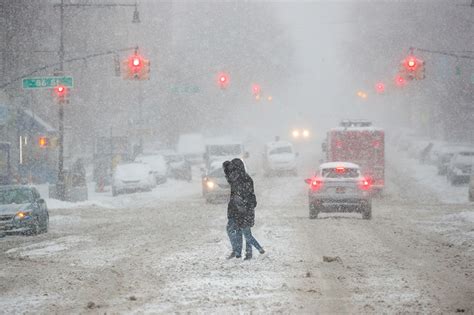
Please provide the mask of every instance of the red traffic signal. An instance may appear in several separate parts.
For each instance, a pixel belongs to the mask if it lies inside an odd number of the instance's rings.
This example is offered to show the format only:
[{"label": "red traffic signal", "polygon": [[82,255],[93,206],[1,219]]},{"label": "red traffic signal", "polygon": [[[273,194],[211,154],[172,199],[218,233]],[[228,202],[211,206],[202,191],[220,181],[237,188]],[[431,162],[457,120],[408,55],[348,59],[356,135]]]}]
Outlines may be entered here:
[{"label": "red traffic signal", "polygon": [[383,93],[385,90],[385,84],[382,82],[380,82],[376,84],[375,87],[377,93]]},{"label": "red traffic signal", "polygon": [[218,83],[219,85],[222,89],[226,88],[229,84],[229,78],[228,74],[224,73],[219,73],[218,78]]},{"label": "red traffic signal", "polygon": [[408,71],[416,71],[418,65],[418,61],[414,56],[410,56],[406,58],[404,63],[405,67]]},{"label": "red traffic signal", "polygon": [[255,95],[259,95],[261,91],[261,89],[260,85],[256,84],[253,84],[252,87],[252,93]]},{"label": "red traffic signal", "polygon": [[406,79],[401,75],[397,75],[395,78],[395,84],[400,87],[402,87],[406,85]]},{"label": "red traffic signal", "polygon": [[67,87],[66,87],[63,85],[59,85],[54,88],[54,91],[58,97],[65,97],[67,93]]},{"label": "red traffic signal", "polygon": [[135,54],[129,57],[129,68],[131,73],[135,75],[138,75],[141,71],[143,67],[143,58],[139,55],[136,52]]},{"label": "red traffic signal", "polygon": [[40,148],[45,148],[49,146],[49,138],[44,136],[42,136],[38,138],[38,144]]}]

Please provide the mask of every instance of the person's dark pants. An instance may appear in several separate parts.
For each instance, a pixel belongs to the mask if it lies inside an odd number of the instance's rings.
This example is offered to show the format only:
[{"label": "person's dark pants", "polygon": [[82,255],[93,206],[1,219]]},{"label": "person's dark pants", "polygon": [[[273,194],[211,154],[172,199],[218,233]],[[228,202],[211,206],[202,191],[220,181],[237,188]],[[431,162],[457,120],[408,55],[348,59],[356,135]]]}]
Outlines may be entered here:
[{"label": "person's dark pants", "polygon": [[245,238],[246,242],[246,256],[252,256],[252,246],[253,246],[260,252],[263,248],[253,236],[250,227],[247,227],[242,229],[242,232]]},{"label": "person's dark pants", "polygon": [[[232,250],[237,257],[240,257],[242,254],[242,229],[239,228],[236,221],[234,219],[230,219],[227,223],[227,234],[229,237],[230,243],[232,246]],[[252,247],[253,246],[246,242],[245,247],[245,251],[247,255],[249,252],[251,256],[252,254]]]}]

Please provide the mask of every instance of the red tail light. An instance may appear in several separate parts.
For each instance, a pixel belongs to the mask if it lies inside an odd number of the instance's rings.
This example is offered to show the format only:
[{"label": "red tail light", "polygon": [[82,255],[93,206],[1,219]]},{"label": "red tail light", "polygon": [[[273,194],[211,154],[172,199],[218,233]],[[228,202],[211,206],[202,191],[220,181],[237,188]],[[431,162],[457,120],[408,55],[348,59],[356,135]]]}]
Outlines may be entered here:
[{"label": "red tail light", "polygon": [[311,178],[308,182],[312,191],[316,191],[320,189],[322,189],[321,188],[323,184],[322,180],[319,178]]},{"label": "red tail light", "polygon": [[364,178],[360,181],[359,185],[360,189],[365,190],[369,190],[371,188],[372,184],[372,180],[369,178]]}]

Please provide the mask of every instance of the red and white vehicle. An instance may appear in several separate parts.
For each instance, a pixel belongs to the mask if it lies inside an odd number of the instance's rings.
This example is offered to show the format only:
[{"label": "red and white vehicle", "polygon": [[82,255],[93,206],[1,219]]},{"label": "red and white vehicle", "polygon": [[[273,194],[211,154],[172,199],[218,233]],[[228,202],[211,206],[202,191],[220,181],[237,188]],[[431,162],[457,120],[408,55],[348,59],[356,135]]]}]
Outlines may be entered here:
[{"label": "red and white vehicle", "polygon": [[385,179],[384,180],[385,170],[384,147],[385,149],[384,130],[373,127],[371,122],[362,120],[343,120],[339,127],[331,129],[327,134],[327,139],[323,146],[323,150],[326,151],[326,162],[341,161],[347,161],[359,165],[363,176],[371,181],[373,191],[380,192],[384,189]]},{"label": "red and white vehicle", "polygon": [[320,212],[357,212],[361,213],[364,219],[371,219],[372,214],[371,195],[371,183],[361,173],[359,166],[353,163],[343,162],[330,162],[321,164],[314,177],[305,180],[309,185],[308,193],[309,205],[309,215],[310,219],[315,219]]}]

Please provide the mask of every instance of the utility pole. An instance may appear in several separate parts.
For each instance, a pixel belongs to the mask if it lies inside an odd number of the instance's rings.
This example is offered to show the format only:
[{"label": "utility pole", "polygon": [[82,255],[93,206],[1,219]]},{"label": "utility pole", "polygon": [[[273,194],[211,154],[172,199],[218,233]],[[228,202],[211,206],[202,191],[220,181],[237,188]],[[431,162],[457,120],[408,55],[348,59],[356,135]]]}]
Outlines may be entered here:
[{"label": "utility pole", "polygon": [[[60,11],[60,31],[59,60],[59,69],[60,75],[63,75],[64,69],[64,58],[65,54],[64,47],[64,10],[65,6],[72,7],[135,7],[132,23],[140,23],[139,15],[137,7],[137,3],[133,4],[105,4],[101,5],[87,4],[64,4],[64,0],[61,0],[59,5]],[[64,170],[64,104],[67,103],[63,100],[58,101],[59,134],[58,145],[59,149],[58,158],[58,179],[56,185],[57,194],[60,200],[65,200],[66,192]]]},{"label": "utility pole", "polygon": [[[64,102],[58,102],[59,133],[58,146],[59,146],[58,169],[58,180],[56,186],[57,191],[59,200],[65,200],[65,193],[66,191],[64,173]],[[63,75],[64,67],[64,0],[61,0],[60,7],[60,35],[59,58],[59,67],[60,75]]]}]

